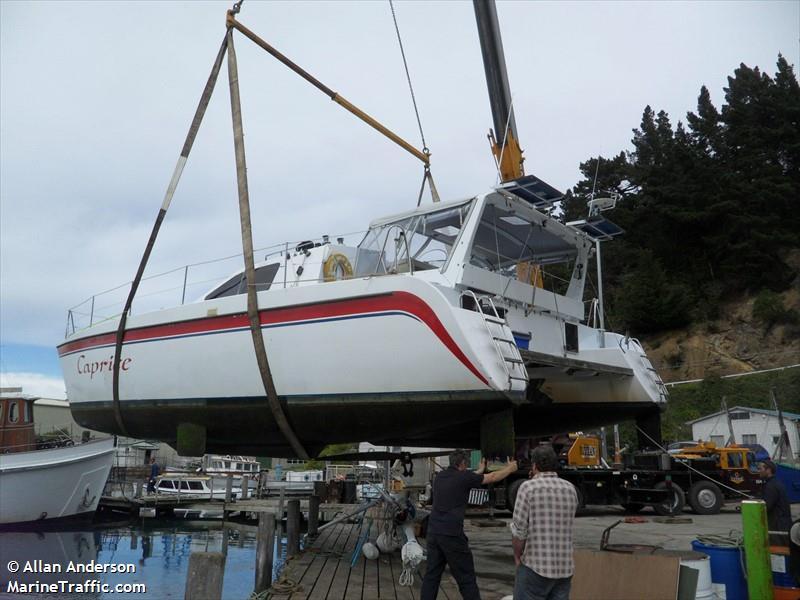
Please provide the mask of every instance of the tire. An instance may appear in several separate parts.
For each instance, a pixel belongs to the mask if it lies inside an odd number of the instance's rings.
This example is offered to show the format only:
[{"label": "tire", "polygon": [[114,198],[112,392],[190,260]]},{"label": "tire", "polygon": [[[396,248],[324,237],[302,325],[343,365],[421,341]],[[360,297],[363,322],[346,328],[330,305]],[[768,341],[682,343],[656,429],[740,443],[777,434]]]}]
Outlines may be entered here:
[{"label": "tire", "polygon": [[516,500],[519,490],[522,485],[528,479],[517,479],[510,484],[507,489],[507,495],[506,500],[508,509],[513,512],[514,510]]},{"label": "tire", "polygon": [[573,484],[577,495],[577,509],[575,510],[580,510],[586,507],[585,497],[583,492],[580,487]]},{"label": "tire", "polygon": [[670,498],[665,502],[652,505],[654,510],[658,515],[665,516],[672,516],[679,515],[683,510],[685,503],[685,497],[681,487],[670,481],[662,481],[654,485],[655,489],[668,489],[672,491]]},{"label": "tire", "polygon": [[724,498],[718,486],[714,483],[710,481],[698,481],[691,486],[688,492],[688,502],[695,513],[702,515],[709,515],[719,513],[724,502]]},{"label": "tire", "polygon": [[637,513],[641,511],[644,507],[644,505],[640,503],[624,503],[621,505],[625,511],[631,513]]}]

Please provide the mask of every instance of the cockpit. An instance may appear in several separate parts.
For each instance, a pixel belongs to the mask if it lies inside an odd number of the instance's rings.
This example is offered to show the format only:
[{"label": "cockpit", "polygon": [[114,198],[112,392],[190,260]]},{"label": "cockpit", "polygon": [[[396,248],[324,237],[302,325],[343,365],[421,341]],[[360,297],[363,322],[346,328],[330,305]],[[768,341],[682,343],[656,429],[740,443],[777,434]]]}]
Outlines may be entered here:
[{"label": "cockpit", "polygon": [[441,269],[448,261],[461,234],[474,200],[467,200],[436,206],[424,211],[415,211],[378,220],[372,223],[369,230],[358,247],[354,269],[355,276],[367,276]]}]

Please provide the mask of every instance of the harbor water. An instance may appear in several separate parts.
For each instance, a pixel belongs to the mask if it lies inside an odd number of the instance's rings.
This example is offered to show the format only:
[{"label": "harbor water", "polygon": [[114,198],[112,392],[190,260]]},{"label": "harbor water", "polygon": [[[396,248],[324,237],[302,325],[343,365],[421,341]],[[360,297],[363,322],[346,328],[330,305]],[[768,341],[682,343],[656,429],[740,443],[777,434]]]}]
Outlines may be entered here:
[{"label": "harbor water", "polygon": [[[86,525],[75,529],[54,531],[0,531],[0,599],[26,597],[30,598],[105,599],[146,598],[183,599],[190,556],[193,552],[224,552],[226,556],[223,584],[223,598],[242,600],[253,592],[257,527],[210,521],[163,521],[149,519],[130,524],[104,525]],[[273,578],[277,575],[285,559],[285,538],[282,544],[276,542]],[[103,592],[102,584],[111,587]]]}]

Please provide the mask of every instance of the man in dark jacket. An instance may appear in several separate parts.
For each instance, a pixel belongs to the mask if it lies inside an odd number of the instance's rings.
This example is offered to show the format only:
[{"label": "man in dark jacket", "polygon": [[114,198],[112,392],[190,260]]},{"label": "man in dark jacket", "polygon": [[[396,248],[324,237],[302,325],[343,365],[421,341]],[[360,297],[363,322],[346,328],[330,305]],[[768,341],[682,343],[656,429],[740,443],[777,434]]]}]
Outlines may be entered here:
[{"label": "man in dark jacket", "polygon": [[448,564],[464,600],[480,600],[476,579],[472,554],[463,528],[465,511],[470,490],[485,484],[501,481],[519,469],[515,460],[510,460],[502,470],[483,475],[485,460],[481,461],[481,467],[476,471],[467,470],[468,454],[462,451],[457,451],[450,455],[450,467],[438,473],[433,484],[433,505],[429,520],[426,538],[427,548],[427,570],[422,584],[421,600],[435,600],[444,568]]},{"label": "man in dark jacket", "polygon": [[[775,477],[777,468],[774,462],[768,459],[759,464],[759,473],[764,480],[762,497],[766,505],[769,532],[780,532],[787,535],[792,523],[790,505],[785,487],[782,482]],[[786,543],[788,539],[782,539],[782,543]]]}]

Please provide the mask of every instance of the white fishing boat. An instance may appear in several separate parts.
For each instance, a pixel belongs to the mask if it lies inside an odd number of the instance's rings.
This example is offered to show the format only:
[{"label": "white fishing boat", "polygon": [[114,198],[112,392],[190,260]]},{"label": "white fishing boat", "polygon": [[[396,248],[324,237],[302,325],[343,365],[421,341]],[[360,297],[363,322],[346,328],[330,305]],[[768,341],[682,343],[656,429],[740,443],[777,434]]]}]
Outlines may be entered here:
[{"label": "white fishing boat", "polygon": [[[604,329],[597,299],[584,297],[587,276],[600,243],[621,232],[597,213],[584,223],[560,223],[555,211],[562,194],[535,176],[521,174],[521,151],[517,163],[503,183],[478,195],[449,202],[436,202],[372,221],[360,244],[333,243],[327,236],[282,250],[255,264],[253,287],[258,314],[249,319],[246,271],[240,269],[197,301],[155,311],[107,319],[83,329],[72,327],[58,351],[75,420],[87,427],[210,451],[275,456],[297,455],[287,426],[311,456],[330,443],[364,440],[380,445],[477,447],[497,430],[509,435],[532,435],[585,428],[636,417],[650,429],[667,394],[639,342]],[[257,361],[251,327],[258,327],[268,356],[270,373]],[[507,114],[494,117],[498,132],[514,119]],[[275,402],[265,388],[268,380],[275,384]]]},{"label": "white fishing boat", "polygon": [[[221,500],[225,499],[226,487],[215,487],[212,477],[203,475],[193,475],[181,473],[167,473],[158,477],[155,482],[155,494],[160,495],[173,496],[189,498],[216,498]],[[242,491],[238,488],[233,488],[232,497],[237,497]]]},{"label": "white fishing boat", "polygon": [[74,444],[70,442],[60,447],[38,449],[33,423],[34,396],[22,394],[20,388],[8,388],[0,391],[0,527],[27,524],[48,524],[56,520],[91,518],[96,509],[112,465],[115,444],[113,438]]}]

